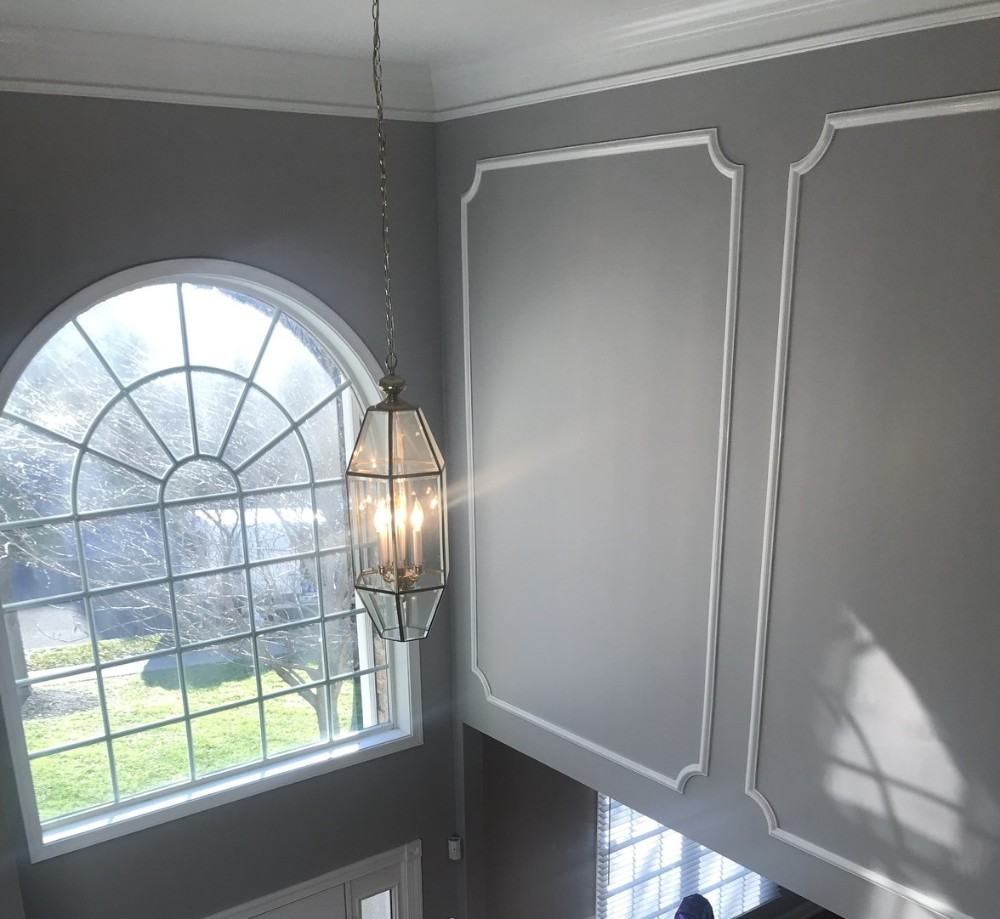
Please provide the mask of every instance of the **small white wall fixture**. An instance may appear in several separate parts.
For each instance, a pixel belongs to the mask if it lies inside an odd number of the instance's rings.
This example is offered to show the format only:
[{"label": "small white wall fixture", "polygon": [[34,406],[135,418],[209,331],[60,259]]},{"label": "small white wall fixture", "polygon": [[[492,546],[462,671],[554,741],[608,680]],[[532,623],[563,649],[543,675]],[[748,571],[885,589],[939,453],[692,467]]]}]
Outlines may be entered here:
[{"label": "small white wall fixture", "polygon": [[968,914],[942,899],[900,882],[781,827],[776,810],[758,786],[769,632],[781,474],[782,450],[788,392],[788,375],[802,179],[827,155],[838,131],[863,127],[1000,110],[1000,91],[911,102],[828,114],[819,138],[811,151],[803,158],[790,166],[787,199],[768,476],[766,497],[763,544],[745,791],[760,807],[766,819],[769,835],[883,889],[908,899],[947,919],[983,919]]},{"label": "small white wall fixture", "polygon": [[[714,700],[722,549],[730,430],[732,380],[740,250],[743,166],[728,161],[719,144],[715,128],[695,131],[618,140],[503,156],[477,161],[473,183],[461,200],[462,272],[463,295],[465,402],[468,483],[469,591],[471,626],[471,669],[481,683],[489,704],[678,793],[692,776],[708,774]],[[700,707],[700,741],[697,749],[690,751],[691,761],[674,774],[666,774],[497,695],[480,659],[477,583],[476,497],[474,444],[472,340],[471,335],[469,227],[469,207],[478,194],[485,175],[499,171],[692,147],[704,147],[715,169],[729,182],[728,246],[722,352],[715,483],[708,596],[705,618],[706,647],[702,693],[691,693],[691,704]],[[656,721],[655,706],[643,712],[653,731],[667,729]]]}]

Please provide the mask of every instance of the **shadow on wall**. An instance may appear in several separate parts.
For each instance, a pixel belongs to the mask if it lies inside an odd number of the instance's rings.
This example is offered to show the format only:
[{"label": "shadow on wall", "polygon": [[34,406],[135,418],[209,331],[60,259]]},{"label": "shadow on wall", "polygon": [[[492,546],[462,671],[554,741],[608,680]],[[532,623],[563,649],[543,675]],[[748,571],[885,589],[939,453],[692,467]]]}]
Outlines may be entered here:
[{"label": "shadow on wall", "polygon": [[[853,610],[844,605],[838,618],[836,636],[817,682],[815,742],[825,765],[820,785],[851,830],[846,839],[863,835],[867,842],[863,864],[874,871],[947,902],[939,887],[942,870],[976,884],[990,884],[997,875],[1000,849],[1000,806],[982,777],[989,774],[984,747],[968,743],[970,732],[950,732],[947,721],[937,716],[932,700],[953,711],[953,695],[968,692],[960,672],[951,666],[936,667],[933,660],[912,661],[923,696],[895,658]],[[974,712],[982,700],[965,697],[963,703]],[[982,903],[988,890],[974,900]]]}]

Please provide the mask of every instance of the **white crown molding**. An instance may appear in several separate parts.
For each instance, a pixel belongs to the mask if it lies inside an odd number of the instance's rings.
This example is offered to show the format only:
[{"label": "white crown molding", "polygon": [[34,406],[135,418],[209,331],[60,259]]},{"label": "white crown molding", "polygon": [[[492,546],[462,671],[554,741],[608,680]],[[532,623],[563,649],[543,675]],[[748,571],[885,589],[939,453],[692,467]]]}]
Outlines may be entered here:
[{"label": "white crown molding", "polygon": [[[565,37],[505,49],[492,58],[433,60],[425,64],[386,64],[387,116],[399,120],[443,121],[706,71],[905,32],[1000,16],[1000,0],[943,4],[938,0],[761,0],[718,0],[667,12],[640,23],[604,21],[582,25],[568,23]],[[352,58],[187,41],[80,31],[0,26],[0,90],[366,117],[374,117],[369,57]]]},{"label": "white crown molding", "polygon": [[[493,705],[620,766],[680,793],[691,776],[708,774],[715,691],[722,553],[732,405],[732,381],[741,243],[743,167],[728,160],[719,146],[717,131],[712,129],[636,138],[517,154],[477,161],[473,183],[461,199],[461,235],[466,441],[469,537],[469,602],[471,626],[471,669],[484,688],[487,701]],[[731,184],[726,307],[720,388],[721,392],[708,609],[705,672],[698,758],[674,776],[666,775],[504,700],[493,692],[488,676],[479,664],[478,641],[475,493],[468,232],[470,204],[478,193],[484,175],[490,171],[704,145],[714,166]]]},{"label": "white crown molding", "polygon": [[782,449],[788,382],[788,371],[801,183],[804,176],[819,164],[829,149],[838,130],[936,117],[1000,110],[1000,91],[928,100],[827,114],[819,139],[807,155],[790,166],[787,195],[769,460],[756,639],[753,675],[745,793],[758,804],[765,816],[769,835],[886,890],[913,901],[947,919],[975,919],[948,903],[863,866],[780,827],[775,809],[757,785],[758,779],[770,610],[780,484]]},{"label": "white crown molding", "polygon": [[[375,113],[370,60],[277,51],[187,41],[64,30],[4,28],[0,30],[0,90],[164,102],[373,118]],[[386,116],[394,119],[428,121],[434,112],[429,67],[420,64],[385,64],[385,80],[391,88],[387,96]]]},{"label": "white crown molding", "polygon": [[793,5],[784,0],[723,0],[655,18],[647,23],[610,30],[599,36],[558,39],[494,57],[432,64],[436,121],[444,121],[635,85],[892,35],[1000,16],[1000,1],[975,2],[942,8],[939,0],[829,0],[805,0]]}]

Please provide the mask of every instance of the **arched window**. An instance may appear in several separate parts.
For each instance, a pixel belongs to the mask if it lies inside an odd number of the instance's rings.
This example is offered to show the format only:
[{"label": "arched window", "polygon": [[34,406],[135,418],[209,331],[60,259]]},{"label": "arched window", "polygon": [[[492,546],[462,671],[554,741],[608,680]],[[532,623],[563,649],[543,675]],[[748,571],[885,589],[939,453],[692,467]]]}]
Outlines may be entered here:
[{"label": "arched window", "polygon": [[18,765],[21,798],[36,858],[72,848],[119,827],[129,829],[204,805],[209,792],[249,794],[249,782],[287,781],[291,766],[331,769],[378,745],[414,741],[407,651],[385,647],[355,600],[347,545],[344,471],[362,408],[376,392],[363,346],[309,295],[270,275],[233,265],[201,262],[154,265],[119,275],[73,297],[32,334],[0,378],[0,594],[6,644],[3,702]]}]

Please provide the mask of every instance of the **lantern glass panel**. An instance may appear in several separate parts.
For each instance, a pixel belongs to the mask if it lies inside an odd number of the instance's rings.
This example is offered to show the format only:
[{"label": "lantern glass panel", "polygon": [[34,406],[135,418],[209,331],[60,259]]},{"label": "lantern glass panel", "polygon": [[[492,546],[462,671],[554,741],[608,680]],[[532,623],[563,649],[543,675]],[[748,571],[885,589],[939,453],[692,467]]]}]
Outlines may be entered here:
[{"label": "lantern glass panel", "polygon": [[444,586],[445,568],[442,510],[442,477],[438,475],[399,478],[393,481],[394,491],[394,523],[396,536],[397,558],[402,557],[404,565],[420,569],[417,579],[411,586],[415,589]]},{"label": "lantern glass panel", "polygon": [[388,588],[380,570],[394,565],[391,517],[391,480],[361,476],[348,476],[349,502],[351,521],[351,539],[355,581],[357,586],[384,589]]},{"label": "lantern glass panel", "polygon": [[443,588],[428,590],[420,590],[402,594],[384,593],[359,589],[359,594],[379,633],[382,637],[393,640],[406,640],[422,638],[427,634],[441,599]]},{"label": "lantern glass panel", "polygon": [[419,408],[398,410],[392,413],[393,417],[391,432],[393,453],[391,475],[416,475],[440,472],[443,467],[436,445]]},{"label": "lantern glass panel", "polygon": [[389,476],[390,413],[373,408],[367,409],[348,468],[348,474]]}]

